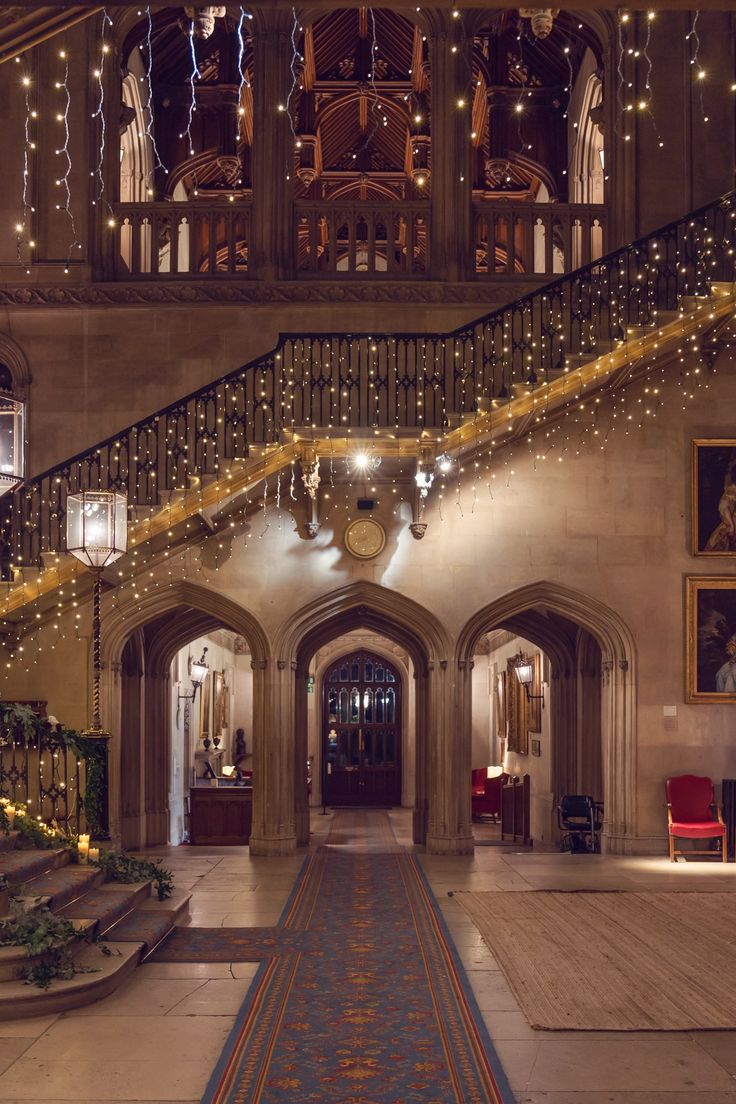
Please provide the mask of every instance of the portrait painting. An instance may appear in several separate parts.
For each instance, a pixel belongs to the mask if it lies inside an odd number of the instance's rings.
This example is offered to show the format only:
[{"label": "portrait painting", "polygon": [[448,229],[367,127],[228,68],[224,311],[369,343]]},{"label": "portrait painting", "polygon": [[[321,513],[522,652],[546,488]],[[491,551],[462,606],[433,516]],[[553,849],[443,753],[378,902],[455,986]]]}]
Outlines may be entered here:
[{"label": "portrait painting", "polygon": [[713,703],[736,702],[736,576],[689,576],[686,580],[686,701],[693,703]]},{"label": "portrait painting", "polygon": [[694,555],[725,556],[736,556],[736,439],[702,439],[692,441],[692,549]]},{"label": "portrait painting", "polygon": [[208,670],[201,685],[200,712],[200,737],[204,738],[211,735],[211,681],[212,673]]},{"label": "portrait painting", "polygon": [[213,674],[213,721],[212,736],[221,737],[225,721],[224,718],[225,700],[224,687],[224,672],[216,670]]}]

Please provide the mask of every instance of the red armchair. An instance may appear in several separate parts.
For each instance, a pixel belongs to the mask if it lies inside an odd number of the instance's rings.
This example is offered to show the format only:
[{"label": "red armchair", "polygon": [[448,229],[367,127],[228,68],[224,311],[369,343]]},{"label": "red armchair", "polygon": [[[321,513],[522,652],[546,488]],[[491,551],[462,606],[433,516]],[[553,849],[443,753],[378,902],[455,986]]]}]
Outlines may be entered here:
[{"label": "red armchair", "polygon": [[506,779],[506,774],[502,774],[494,778],[488,778],[486,768],[472,770],[471,806],[473,819],[489,815],[495,821],[500,818],[501,808],[501,792],[503,784]]},{"label": "red armchair", "polygon": [[691,775],[685,775],[666,779],[670,860],[674,863],[677,855],[713,855],[711,850],[676,850],[675,844],[676,838],[702,839],[721,838],[722,862],[727,862],[726,827],[719,807],[715,805],[713,785],[710,778]]}]

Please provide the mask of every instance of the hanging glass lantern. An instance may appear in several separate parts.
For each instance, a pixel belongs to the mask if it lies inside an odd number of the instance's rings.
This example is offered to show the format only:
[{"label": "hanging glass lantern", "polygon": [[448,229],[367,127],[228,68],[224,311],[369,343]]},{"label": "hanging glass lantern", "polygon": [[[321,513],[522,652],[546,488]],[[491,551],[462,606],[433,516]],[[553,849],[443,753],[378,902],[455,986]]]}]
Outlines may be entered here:
[{"label": "hanging glass lantern", "polygon": [[124,493],[109,491],[86,491],[68,496],[66,502],[66,522],[67,550],[87,566],[99,570],[116,561],[127,549],[127,497]]},{"label": "hanging glass lantern", "polygon": [[24,430],[25,403],[8,395],[0,393],[0,496],[9,493],[23,482],[24,476],[25,437]]}]

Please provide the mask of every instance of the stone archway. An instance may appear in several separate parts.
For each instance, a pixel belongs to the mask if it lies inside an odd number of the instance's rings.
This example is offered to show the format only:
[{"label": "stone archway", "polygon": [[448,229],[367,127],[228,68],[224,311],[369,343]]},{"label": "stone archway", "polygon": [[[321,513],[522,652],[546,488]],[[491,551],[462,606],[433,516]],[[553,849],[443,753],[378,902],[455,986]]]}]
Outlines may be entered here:
[{"label": "stone archway", "polygon": [[[227,628],[245,637],[250,645],[253,669],[253,745],[254,779],[259,780],[268,714],[265,698],[266,676],[271,652],[264,629],[251,613],[217,592],[184,580],[152,598],[146,606],[129,611],[122,605],[104,616],[103,654],[105,715],[113,736],[110,752],[110,799],[112,835],[131,847],[150,846],[168,841],[169,817],[168,801],[170,758],[170,666],[175,653],[189,641],[215,628]],[[263,785],[254,782],[254,813],[264,802]],[[139,714],[130,708],[130,698],[139,701]],[[141,679],[137,689],[131,679],[135,677]]]},{"label": "stone archway", "polygon": [[[483,607],[467,622],[459,636],[456,659],[461,672],[469,672],[474,646],[479,636],[491,627],[510,622],[534,609],[543,609],[558,614],[586,630],[597,641],[601,651],[601,733],[605,815],[603,839],[605,848],[610,853],[631,853],[636,832],[636,649],[633,635],[621,617],[598,599],[560,584],[540,581],[518,589]],[[466,673],[460,696],[459,710],[468,725],[470,712],[470,682]]]},{"label": "stone archway", "polygon": [[458,799],[465,757],[470,774],[470,744],[463,755],[454,753],[451,702],[454,690],[446,656],[452,652],[447,634],[434,615],[407,596],[369,582],[358,582],[323,595],[296,612],[278,632],[274,645],[276,657],[281,743],[284,753],[283,770],[293,777],[298,842],[307,842],[309,834],[309,814],[304,773],[300,766],[305,760],[306,680],[310,660],[317,649],[336,637],[357,628],[367,628],[403,646],[411,657],[416,677],[416,795],[413,822],[414,841],[426,843],[429,852],[458,854],[473,852],[469,812]]}]

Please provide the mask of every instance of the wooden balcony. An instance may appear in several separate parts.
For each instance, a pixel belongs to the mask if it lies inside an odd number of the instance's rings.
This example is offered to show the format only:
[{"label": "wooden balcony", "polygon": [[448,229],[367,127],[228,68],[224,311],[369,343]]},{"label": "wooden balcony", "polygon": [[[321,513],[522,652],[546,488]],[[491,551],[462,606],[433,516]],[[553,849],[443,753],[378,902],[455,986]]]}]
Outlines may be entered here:
[{"label": "wooden balcony", "polygon": [[382,275],[430,277],[429,260],[429,201],[417,202],[335,204],[329,202],[296,202],[295,207],[295,250],[297,275],[353,275],[377,277]]},{"label": "wooden balcony", "polygon": [[605,254],[609,250],[607,210],[606,205],[568,204],[536,204],[505,202],[492,203],[480,201],[473,204],[473,239],[475,247],[475,271],[478,276],[492,277],[530,275],[552,277],[565,274],[587,264]]},{"label": "wooden balcony", "polygon": [[[251,261],[251,201],[238,199],[231,202],[224,198],[218,202],[117,204],[113,225],[106,230],[113,235],[111,269],[115,279],[179,280],[187,276],[207,279],[258,278]],[[295,278],[432,279],[430,201],[384,203],[294,202],[293,266]],[[469,267],[478,279],[541,277],[551,279],[591,262],[609,250],[607,208],[603,205],[526,203],[475,201],[472,211],[472,258]]]}]

